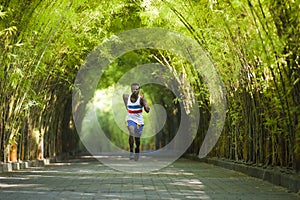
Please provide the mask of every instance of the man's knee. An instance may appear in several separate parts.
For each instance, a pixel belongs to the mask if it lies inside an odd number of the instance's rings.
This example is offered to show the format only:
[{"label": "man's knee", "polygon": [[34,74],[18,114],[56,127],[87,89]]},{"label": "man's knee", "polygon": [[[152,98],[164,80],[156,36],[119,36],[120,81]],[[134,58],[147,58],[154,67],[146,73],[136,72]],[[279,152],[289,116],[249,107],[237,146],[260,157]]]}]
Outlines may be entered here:
[{"label": "man's knee", "polygon": [[129,137],[129,141],[131,144],[134,140],[133,136],[130,135]]},{"label": "man's knee", "polygon": [[134,127],[133,126],[129,126],[128,129],[131,136],[134,136],[135,132]]},{"label": "man's knee", "polygon": [[139,137],[135,137],[135,142],[138,147],[140,144],[140,138]]}]

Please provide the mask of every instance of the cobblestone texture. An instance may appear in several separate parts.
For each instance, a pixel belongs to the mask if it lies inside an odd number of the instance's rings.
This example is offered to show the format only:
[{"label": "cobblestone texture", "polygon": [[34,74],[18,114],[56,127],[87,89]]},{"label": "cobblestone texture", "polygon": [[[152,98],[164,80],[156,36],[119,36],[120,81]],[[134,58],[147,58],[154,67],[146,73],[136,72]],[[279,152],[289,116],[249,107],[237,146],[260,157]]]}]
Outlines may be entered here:
[{"label": "cobblestone texture", "polygon": [[25,200],[76,199],[124,199],[155,200],[159,199],[172,200],[186,199],[239,200],[299,200],[299,195],[289,192],[284,188],[259,179],[247,176],[241,173],[205,163],[186,159],[180,159],[163,169],[157,171],[146,173],[126,173],[114,170],[104,165],[97,161],[81,159],[83,160],[75,160],[68,163],[57,163],[48,165],[40,168],[34,167],[14,172],[4,173],[0,174],[0,199],[5,200],[20,199]]}]

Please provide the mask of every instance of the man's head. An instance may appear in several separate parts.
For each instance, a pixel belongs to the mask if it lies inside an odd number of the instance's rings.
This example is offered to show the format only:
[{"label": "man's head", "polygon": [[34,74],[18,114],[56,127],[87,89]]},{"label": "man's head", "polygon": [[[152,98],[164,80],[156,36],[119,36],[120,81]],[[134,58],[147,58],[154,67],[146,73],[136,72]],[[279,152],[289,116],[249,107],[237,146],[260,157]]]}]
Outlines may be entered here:
[{"label": "man's head", "polygon": [[132,83],[131,85],[131,89],[132,95],[136,95],[136,97],[139,93],[140,88],[138,83]]}]

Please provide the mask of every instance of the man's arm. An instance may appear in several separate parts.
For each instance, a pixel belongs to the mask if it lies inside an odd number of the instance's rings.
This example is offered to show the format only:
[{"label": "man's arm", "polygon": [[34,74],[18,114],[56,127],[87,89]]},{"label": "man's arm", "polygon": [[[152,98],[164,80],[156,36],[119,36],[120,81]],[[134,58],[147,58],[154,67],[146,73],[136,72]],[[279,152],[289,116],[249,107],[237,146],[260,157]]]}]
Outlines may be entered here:
[{"label": "man's arm", "polygon": [[148,114],[150,110],[150,109],[149,105],[147,103],[146,98],[145,100],[144,95],[143,92],[140,99],[140,103],[144,108],[144,109]]},{"label": "man's arm", "polygon": [[123,94],[123,100],[126,108],[127,110],[127,104],[129,95],[127,94]]},{"label": "man's arm", "polygon": [[148,114],[150,110],[149,104],[148,106],[146,99],[144,97],[144,93],[142,89],[141,99],[140,97],[140,103],[144,108],[144,109]]},{"label": "man's arm", "polygon": [[145,98],[142,98],[143,103],[142,104],[144,107],[144,109],[148,114],[150,110],[149,104],[148,106],[147,102]]}]

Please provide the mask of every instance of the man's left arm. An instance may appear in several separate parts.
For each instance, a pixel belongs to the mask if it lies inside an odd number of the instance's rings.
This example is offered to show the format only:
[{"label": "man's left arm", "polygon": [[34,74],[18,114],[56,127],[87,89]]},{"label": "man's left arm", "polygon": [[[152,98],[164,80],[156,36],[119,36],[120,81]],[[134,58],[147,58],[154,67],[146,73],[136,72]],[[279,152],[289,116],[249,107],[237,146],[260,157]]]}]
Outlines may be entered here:
[{"label": "man's left arm", "polygon": [[144,109],[148,114],[150,110],[150,108],[145,98],[141,98],[141,104],[144,108]]}]

